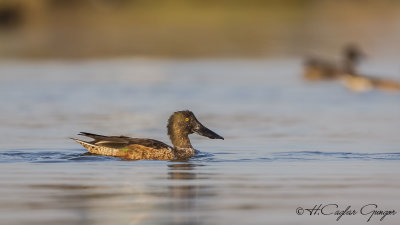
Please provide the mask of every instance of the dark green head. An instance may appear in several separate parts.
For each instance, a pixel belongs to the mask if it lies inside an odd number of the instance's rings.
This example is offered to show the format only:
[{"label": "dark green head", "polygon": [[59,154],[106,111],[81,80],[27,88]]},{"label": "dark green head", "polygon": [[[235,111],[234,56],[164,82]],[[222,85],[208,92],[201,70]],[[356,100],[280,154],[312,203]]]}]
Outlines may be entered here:
[{"label": "dark green head", "polygon": [[187,138],[189,134],[195,133],[213,139],[225,139],[207,128],[199,122],[195,116],[191,111],[186,110],[184,111],[178,111],[172,114],[169,119],[167,127],[168,131],[168,135],[169,135],[174,146],[181,147],[191,147],[189,139]]}]

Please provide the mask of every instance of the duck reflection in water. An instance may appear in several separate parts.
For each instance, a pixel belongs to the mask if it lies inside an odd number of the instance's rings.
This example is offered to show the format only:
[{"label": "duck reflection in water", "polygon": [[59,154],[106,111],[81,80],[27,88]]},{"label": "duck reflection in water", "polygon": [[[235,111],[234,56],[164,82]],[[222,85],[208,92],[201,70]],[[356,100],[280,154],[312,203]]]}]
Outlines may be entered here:
[{"label": "duck reflection in water", "polygon": [[202,213],[201,210],[203,208],[198,200],[214,196],[216,195],[212,190],[212,186],[205,184],[201,184],[201,182],[192,182],[196,180],[205,180],[210,179],[210,174],[206,173],[200,173],[196,172],[197,168],[204,165],[189,163],[180,163],[176,164],[172,164],[168,165],[169,169],[168,176],[168,180],[176,180],[177,182],[171,183],[168,188],[168,197],[174,199],[169,204],[171,219],[171,224],[190,224],[195,225],[202,224],[206,218],[206,212]]}]

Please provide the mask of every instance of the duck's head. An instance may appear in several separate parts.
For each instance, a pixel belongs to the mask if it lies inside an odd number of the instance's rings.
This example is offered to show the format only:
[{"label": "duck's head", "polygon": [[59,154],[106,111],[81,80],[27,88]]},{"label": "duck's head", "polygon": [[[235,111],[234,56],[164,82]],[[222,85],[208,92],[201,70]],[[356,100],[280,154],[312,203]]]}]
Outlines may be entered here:
[{"label": "duck's head", "polygon": [[361,59],[365,58],[365,54],[361,51],[359,47],[353,44],[348,44],[344,49],[344,54],[345,60],[354,63],[358,63]]},{"label": "duck's head", "polygon": [[350,74],[356,74],[356,67],[359,62],[365,57],[364,53],[355,45],[354,44],[350,44],[345,47],[343,53],[344,58],[343,65],[343,72]]},{"label": "duck's head", "polygon": [[[169,119],[167,127],[168,129],[168,134],[170,137],[172,142],[175,146],[191,144],[187,138],[189,134],[195,133],[213,139],[225,139],[209,129],[200,123],[195,116],[191,111],[186,110],[184,111],[178,111],[172,114]],[[186,138],[188,143],[181,143],[186,142]]]},{"label": "duck's head", "polygon": [[310,67],[319,66],[319,64],[318,60],[313,57],[310,57],[306,59],[303,64],[304,64],[305,67]]}]

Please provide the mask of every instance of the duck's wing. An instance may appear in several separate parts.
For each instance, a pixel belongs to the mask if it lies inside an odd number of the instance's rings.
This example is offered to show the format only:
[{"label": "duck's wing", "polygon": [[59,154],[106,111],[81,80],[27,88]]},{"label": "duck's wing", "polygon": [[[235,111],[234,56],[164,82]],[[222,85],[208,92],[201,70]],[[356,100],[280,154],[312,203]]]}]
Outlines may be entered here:
[{"label": "duck's wing", "polygon": [[93,141],[87,143],[89,143],[93,145],[108,147],[113,148],[123,148],[128,145],[129,145],[129,141],[126,139],[129,139],[129,137],[123,136],[106,136],[95,134],[84,132],[79,133],[79,135],[85,136],[94,139]]},{"label": "duck's wing", "polygon": [[82,132],[78,135],[86,136],[94,139],[94,141],[90,142],[92,144],[105,147],[120,149],[128,147],[132,145],[141,146],[154,149],[170,149],[171,147],[163,142],[151,139],[133,138],[125,136],[106,136],[89,133],[83,132]]},{"label": "duck's wing", "polygon": [[139,145],[150,148],[155,149],[172,149],[172,147],[160,141],[152,139],[133,138],[132,138],[130,138],[129,141],[129,145]]},{"label": "duck's wing", "polygon": [[331,62],[316,58],[310,58],[305,61],[304,66],[304,70],[303,77],[308,80],[319,80],[332,79],[337,78],[337,77],[340,72],[339,68],[334,64],[331,63]]}]

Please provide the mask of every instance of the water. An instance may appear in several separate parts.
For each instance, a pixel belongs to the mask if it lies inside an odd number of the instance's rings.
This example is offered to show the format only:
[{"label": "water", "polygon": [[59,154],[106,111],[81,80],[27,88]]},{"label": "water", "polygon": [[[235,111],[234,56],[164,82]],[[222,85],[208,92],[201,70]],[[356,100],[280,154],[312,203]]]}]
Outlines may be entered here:
[{"label": "water", "polygon": [[[379,209],[399,211],[400,189],[399,175],[400,145],[400,95],[376,91],[360,94],[351,93],[337,82],[308,84],[300,79],[301,63],[296,59],[274,60],[169,60],[125,59],[126,60],[29,62],[13,61],[0,63],[0,172],[0,224],[252,224],[366,224],[369,216],[361,214],[362,205],[377,204]],[[130,161],[88,154],[82,147],[69,139],[81,131],[152,138],[170,143],[166,134],[166,120],[173,111],[190,108],[203,124],[223,136],[225,140],[214,140],[192,135],[192,143],[199,151],[197,156],[185,162],[145,161]],[[336,221],[337,215],[296,215],[297,208],[309,209],[320,204],[338,204],[338,209],[344,210],[348,206],[357,211],[356,215],[343,217]],[[361,68],[367,72],[382,71],[381,75],[399,79],[396,62],[382,62]],[[370,224],[398,224],[399,214],[386,216],[381,222],[378,216],[371,217]]]}]

